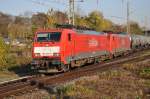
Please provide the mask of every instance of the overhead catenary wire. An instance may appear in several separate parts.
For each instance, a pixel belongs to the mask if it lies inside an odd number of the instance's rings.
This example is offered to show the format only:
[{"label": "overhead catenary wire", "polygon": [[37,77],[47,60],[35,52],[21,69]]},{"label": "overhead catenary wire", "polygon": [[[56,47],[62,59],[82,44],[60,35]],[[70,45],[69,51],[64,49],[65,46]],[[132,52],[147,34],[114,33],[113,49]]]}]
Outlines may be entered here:
[{"label": "overhead catenary wire", "polygon": [[61,0],[57,1],[59,0],[44,0],[46,1],[40,0],[28,0],[28,1],[39,5],[46,6],[50,6],[49,3],[54,3],[64,5],[66,5],[66,3],[62,2],[59,1]]}]

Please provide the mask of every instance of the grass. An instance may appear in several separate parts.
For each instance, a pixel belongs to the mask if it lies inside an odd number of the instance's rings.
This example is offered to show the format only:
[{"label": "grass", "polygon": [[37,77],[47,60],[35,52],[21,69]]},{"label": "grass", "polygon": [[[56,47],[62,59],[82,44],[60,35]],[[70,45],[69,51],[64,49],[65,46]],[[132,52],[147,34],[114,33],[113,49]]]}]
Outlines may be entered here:
[{"label": "grass", "polygon": [[26,64],[29,64],[31,60],[31,58],[24,56],[17,56],[16,52],[15,54],[12,54],[12,53],[8,55],[7,58],[7,65],[5,66],[0,66],[0,79],[1,83],[3,81],[5,81],[17,78],[20,76],[24,76],[26,74],[24,73],[29,73],[31,71],[28,65],[27,67]]},{"label": "grass", "polygon": [[123,65],[123,68],[126,70],[134,73],[138,76],[142,78],[150,78],[150,59],[148,59],[141,62],[139,62],[133,63],[135,62],[131,63],[127,63]]},{"label": "grass", "polygon": [[139,76],[146,79],[150,79],[150,66],[149,68],[145,68],[141,69],[138,73]]},{"label": "grass", "polygon": [[[150,60],[148,59],[141,61],[135,61],[124,64],[123,65],[121,68],[112,70],[108,70],[103,72],[97,73],[97,75],[93,75],[95,76],[81,78],[81,79],[76,81],[72,84],[69,84],[58,88],[58,92],[64,95],[64,96],[68,96],[76,98],[81,97],[79,98],[88,99],[146,99],[150,93],[149,93],[150,89]],[[145,92],[145,88],[147,90],[149,90],[148,92]]]},{"label": "grass", "polygon": [[122,71],[123,73],[123,75],[120,71],[112,70],[112,71],[101,73],[95,76],[84,78],[77,81],[73,84],[64,86],[58,89],[64,96],[77,97],[85,98],[94,99],[111,99],[115,98],[126,99],[124,98],[132,99],[136,99],[136,97],[142,97],[143,95],[142,90],[139,88],[143,86],[142,85],[143,81],[140,80],[133,77],[128,77],[126,73]]},{"label": "grass", "polygon": [[71,96],[69,97],[78,96],[92,96],[94,92],[95,91],[87,86],[78,85],[74,84],[68,84],[70,85],[60,87],[57,89],[59,94],[63,94],[65,96]]},{"label": "grass", "polygon": [[13,79],[18,78],[18,74],[17,76],[15,73],[7,71],[7,70],[3,71],[0,71],[0,82],[7,81]]}]

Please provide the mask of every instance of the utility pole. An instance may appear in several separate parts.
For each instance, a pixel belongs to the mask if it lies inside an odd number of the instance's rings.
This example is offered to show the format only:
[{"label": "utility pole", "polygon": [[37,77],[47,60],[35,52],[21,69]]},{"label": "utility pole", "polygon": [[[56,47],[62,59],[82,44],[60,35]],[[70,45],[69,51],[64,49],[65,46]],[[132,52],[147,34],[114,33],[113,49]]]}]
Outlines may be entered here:
[{"label": "utility pole", "polygon": [[144,28],[145,34],[146,35],[148,35],[147,30],[147,22],[148,20],[146,15],[145,17],[145,28],[144,26],[145,30]]},{"label": "utility pole", "polygon": [[127,0],[127,33],[130,34],[130,5],[129,0]]},{"label": "utility pole", "polygon": [[98,11],[98,8],[99,0],[97,0],[96,4],[97,2],[97,6],[96,10]]},{"label": "utility pole", "polygon": [[[75,5],[75,0],[69,0],[69,13],[68,18],[69,16],[68,20],[69,18],[69,24],[75,25]],[[78,0],[80,1],[76,1],[77,2],[84,2],[84,0]]]},{"label": "utility pole", "polygon": [[73,24],[74,26],[75,21],[74,23],[75,19],[74,20],[75,17],[74,13],[74,9],[75,3],[74,5],[74,0],[69,0],[69,24]]}]

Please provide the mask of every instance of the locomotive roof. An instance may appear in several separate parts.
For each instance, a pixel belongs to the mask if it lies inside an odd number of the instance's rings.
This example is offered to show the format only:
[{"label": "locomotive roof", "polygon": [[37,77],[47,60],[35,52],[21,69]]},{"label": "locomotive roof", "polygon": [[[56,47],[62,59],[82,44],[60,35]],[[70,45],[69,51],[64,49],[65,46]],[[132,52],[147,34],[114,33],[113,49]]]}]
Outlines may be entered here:
[{"label": "locomotive roof", "polygon": [[104,34],[104,32],[100,32],[89,30],[76,30],[78,29],[74,30],[78,33],[85,34],[94,34],[95,35]]},{"label": "locomotive roof", "polygon": [[59,24],[58,25],[57,23],[56,28],[67,29],[71,29],[78,33],[85,34],[96,34],[94,35],[104,34],[104,32],[98,32],[92,28],[88,28],[84,26],[76,26],[68,24],[63,25]]}]

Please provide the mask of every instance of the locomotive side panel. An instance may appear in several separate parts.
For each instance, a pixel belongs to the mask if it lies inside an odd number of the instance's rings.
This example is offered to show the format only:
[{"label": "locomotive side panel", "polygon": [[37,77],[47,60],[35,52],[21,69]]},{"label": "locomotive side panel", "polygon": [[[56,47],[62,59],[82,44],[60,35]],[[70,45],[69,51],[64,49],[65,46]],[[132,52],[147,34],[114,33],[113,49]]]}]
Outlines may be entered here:
[{"label": "locomotive side panel", "polygon": [[83,56],[86,57],[92,57],[106,54],[107,52],[107,41],[108,43],[107,39],[107,35],[102,35],[104,34],[100,35],[89,35],[81,34],[77,34],[76,36],[75,45],[76,49],[75,47],[76,56],[78,54],[82,54],[83,52]]},{"label": "locomotive side panel", "polygon": [[[72,43],[73,45],[73,49],[71,50],[71,47],[66,47],[70,45],[65,44],[66,48],[70,48],[70,49],[66,50],[64,55],[64,57],[65,55],[64,60],[66,60],[67,65],[68,64],[72,62],[74,62],[73,64],[75,65],[76,63],[80,63],[80,65],[82,65],[87,62],[91,60],[94,60],[95,57],[99,57],[105,55],[109,55],[108,47],[107,44],[108,42],[107,35],[97,35],[81,34],[75,33],[73,34],[72,35],[73,39]],[[73,52],[72,55],[67,55],[68,51],[71,51]],[[79,67],[79,64],[78,65]]]},{"label": "locomotive side panel", "polygon": [[131,43],[130,38],[128,35],[124,35],[114,34],[109,34],[110,36],[110,46],[109,44],[110,48],[110,52],[114,55],[116,56],[120,55],[125,52],[130,50]]},{"label": "locomotive side panel", "polygon": [[66,29],[64,29],[62,33],[63,37],[62,35],[61,48],[61,62],[64,64],[70,64],[70,63],[72,60],[74,56],[75,52],[75,35],[74,31]]}]

